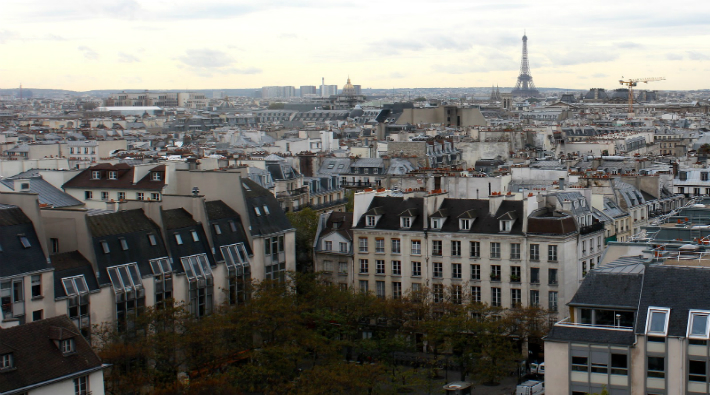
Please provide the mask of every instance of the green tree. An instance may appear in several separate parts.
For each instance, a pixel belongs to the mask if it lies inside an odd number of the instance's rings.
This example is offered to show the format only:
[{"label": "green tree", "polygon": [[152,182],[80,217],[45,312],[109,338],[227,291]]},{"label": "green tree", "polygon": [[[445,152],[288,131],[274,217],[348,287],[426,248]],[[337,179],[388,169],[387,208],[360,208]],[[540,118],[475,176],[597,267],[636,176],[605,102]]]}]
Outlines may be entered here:
[{"label": "green tree", "polygon": [[346,213],[347,212],[353,212],[354,210],[354,191],[352,190],[348,190],[345,194],[347,201],[345,208]]},{"label": "green tree", "polygon": [[277,110],[284,109],[285,105],[285,103],[277,102],[273,103],[270,103],[268,109],[273,110]]},{"label": "green tree", "polygon": [[319,218],[319,214],[308,206],[299,211],[285,213],[292,225],[296,230],[296,258],[297,266],[299,271],[312,271],[313,267],[313,245],[317,229]]}]

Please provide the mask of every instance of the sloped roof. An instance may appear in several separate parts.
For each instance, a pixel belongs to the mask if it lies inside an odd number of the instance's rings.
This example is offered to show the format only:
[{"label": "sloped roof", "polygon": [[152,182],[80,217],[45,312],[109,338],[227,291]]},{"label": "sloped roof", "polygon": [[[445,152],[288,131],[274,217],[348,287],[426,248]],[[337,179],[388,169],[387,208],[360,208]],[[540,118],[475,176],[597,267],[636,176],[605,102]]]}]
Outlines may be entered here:
[{"label": "sloped roof", "polygon": [[89,261],[78,251],[73,251],[50,256],[51,262],[55,269],[54,276],[54,280],[55,298],[61,298],[67,296],[62,283],[63,278],[78,276],[83,275],[90,291],[99,290],[99,285],[94,272],[93,267]]},{"label": "sloped roof", "polygon": [[[267,235],[282,232],[293,228],[290,222],[281,208],[279,203],[271,192],[250,179],[242,179],[242,186],[246,202],[249,219],[250,230],[252,235]],[[269,214],[265,215],[263,211],[263,206],[267,206],[269,210]],[[256,215],[255,207],[259,208],[261,215]]]},{"label": "sloped roof", "polygon": [[555,341],[563,341],[585,343],[605,344],[616,345],[633,345],[636,338],[633,331],[612,330],[596,328],[573,327],[558,325],[554,325],[544,340]]},{"label": "sloped roof", "polygon": [[178,208],[176,209],[163,210],[162,214],[163,225],[167,230],[184,228],[196,225],[199,223],[183,208]]},{"label": "sloped roof", "polygon": [[[161,191],[165,186],[165,179],[164,175],[159,181],[153,181],[151,177],[151,172],[165,172],[165,165],[158,165],[151,169],[144,177],[134,184],[133,181],[135,168],[126,164],[121,163],[114,165],[107,163],[103,163],[86,169],[65,183],[61,188],[89,188],[139,190],[150,190]],[[108,179],[107,171],[117,171],[117,179],[113,180]],[[92,179],[92,171],[102,171],[101,179]]]},{"label": "sloped roof", "polygon": [[159,227],[145,215],[142,209],[134,209],[109,214],[93,215],[87,216],[87,222],[93,237],[102,237],[112,235],[117,235],[141,231],[153,230]]},{"label": "sloped roof", "polygon": [[30,224],[32,223],[30,219],[24,213],[19,207],[15,206],[0,206],[0,226],[12,226],[22,224]]},{"label": "sloped roof", "polygon": [[18,191],[20,181],[17,179],[24,178],[29,178],[29,190],[22,190],[33,193],[37,193],[40,204],[46,204],[56,208],[64,207],[79,206],[85,204],[77,199],[55,187],[45,180],[40,176],[21,175],[22,173],[15,176],[6,178],[0,181],[1,183],[14,191]]},{"label": "sloped roof", "polygon": [[570,306],[580,306],[587,305],[628,308],[635,309],[638,305],[643,279],[643,273],[612,273],[593,271],[589,272],[580,286],[577,292],[569,303]]}]

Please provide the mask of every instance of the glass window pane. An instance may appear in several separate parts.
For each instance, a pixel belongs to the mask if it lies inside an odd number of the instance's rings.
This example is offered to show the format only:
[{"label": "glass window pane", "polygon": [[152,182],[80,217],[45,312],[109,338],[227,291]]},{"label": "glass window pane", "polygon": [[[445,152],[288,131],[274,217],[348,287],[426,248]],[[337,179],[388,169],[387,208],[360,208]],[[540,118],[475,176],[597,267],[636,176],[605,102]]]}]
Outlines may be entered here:
[{"label": "glass window pane", "polygon": [[132,285],[132,282],[129,274],[127,269],[125,266],[121,267],[115,268],[120,275],[121,280],[124,286],[128,287]]},{"label": "glass window pane", "polygon": [[83,276],[82,276],[75,278],[75,283],[77,290],[80,294],[88,292],[87,286],[85,280]]},{"label": "glass window pane", "polygon": [[123,289],[123,285],[115,267],[113,268],[109,268],[108,271],[109,276],[113,286],[115,290],[121,290]]},{"label": "glass window pane", "polygon": [[128,265],[128,271],[130,272],[133,282],[134,285],[139,286],[142,284],[140,274],[138,270],[137,265],[133,264],[129,264],[131,265]]},{"label": "glass window pane", "polygon": [[692,315],[691,336],[705,336],[707,328],[708,315],[694,314]]},{"label": "glass window pane", "polygon": [[151,269],[154,275],[158,275],[162,274],[162,269],[160,266],[160,260],[152,260],[150,261]]},{"label": "glass window pane", "polygon": [[652,311],[651,316],[651,321],[650,330],[651,332],[664,333],[665,331],[666,312],[656,311]]},{"label": "glass window pane", "polygon": [[65,290],[66,294],[69,296],[76,295],[76,290],[73,283],[72,279],[64,279],[62,280]]}]

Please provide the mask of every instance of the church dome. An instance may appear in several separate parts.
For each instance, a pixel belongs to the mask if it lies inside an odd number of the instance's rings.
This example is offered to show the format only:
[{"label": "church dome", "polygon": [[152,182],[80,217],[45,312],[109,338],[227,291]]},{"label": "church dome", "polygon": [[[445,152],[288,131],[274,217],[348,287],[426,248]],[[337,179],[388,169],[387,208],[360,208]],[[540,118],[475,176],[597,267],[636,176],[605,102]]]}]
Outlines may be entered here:
[{"label": "church dome", "polygon": [[343,87],[343,91],[341,92],[345,95],[355,95],[355,88],[351,82],[350,78],[348,76],[347,82]]}]

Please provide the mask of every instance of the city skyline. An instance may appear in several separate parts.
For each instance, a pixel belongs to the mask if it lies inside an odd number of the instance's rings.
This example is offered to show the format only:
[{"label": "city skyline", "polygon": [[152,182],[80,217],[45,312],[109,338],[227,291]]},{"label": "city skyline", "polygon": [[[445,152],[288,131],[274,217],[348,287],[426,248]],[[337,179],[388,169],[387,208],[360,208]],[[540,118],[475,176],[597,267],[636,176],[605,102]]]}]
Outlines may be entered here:
[{"label": "city skyline", "polygon": [[514,86],[519,71],[523,32],[527,33],[531,73],[538,88],[619,88],[618,79],[663,76],[668,80],[638,87],[661,90],[709,88],[710,53],[704,44],[707,33],[699,33],[710,20],[701,6],[684,10],[655,7],[653,3],[614,3],[606,0],[584,9],[561,2],[515,3],[443,1],[435,4],[426,2],[350,3],[332,1],[200,2],[202,3],[128,0],[60,3],[38,0],[31,2],[9,1],[0,6],[0,49],[5,53],[0,68],[0,88],[18,87],[79,90],[106,89],[185,89],[254,88],[273,85],[319,85],[323,76],[326,83],[342,86],[348,77],[364,88]]}]

